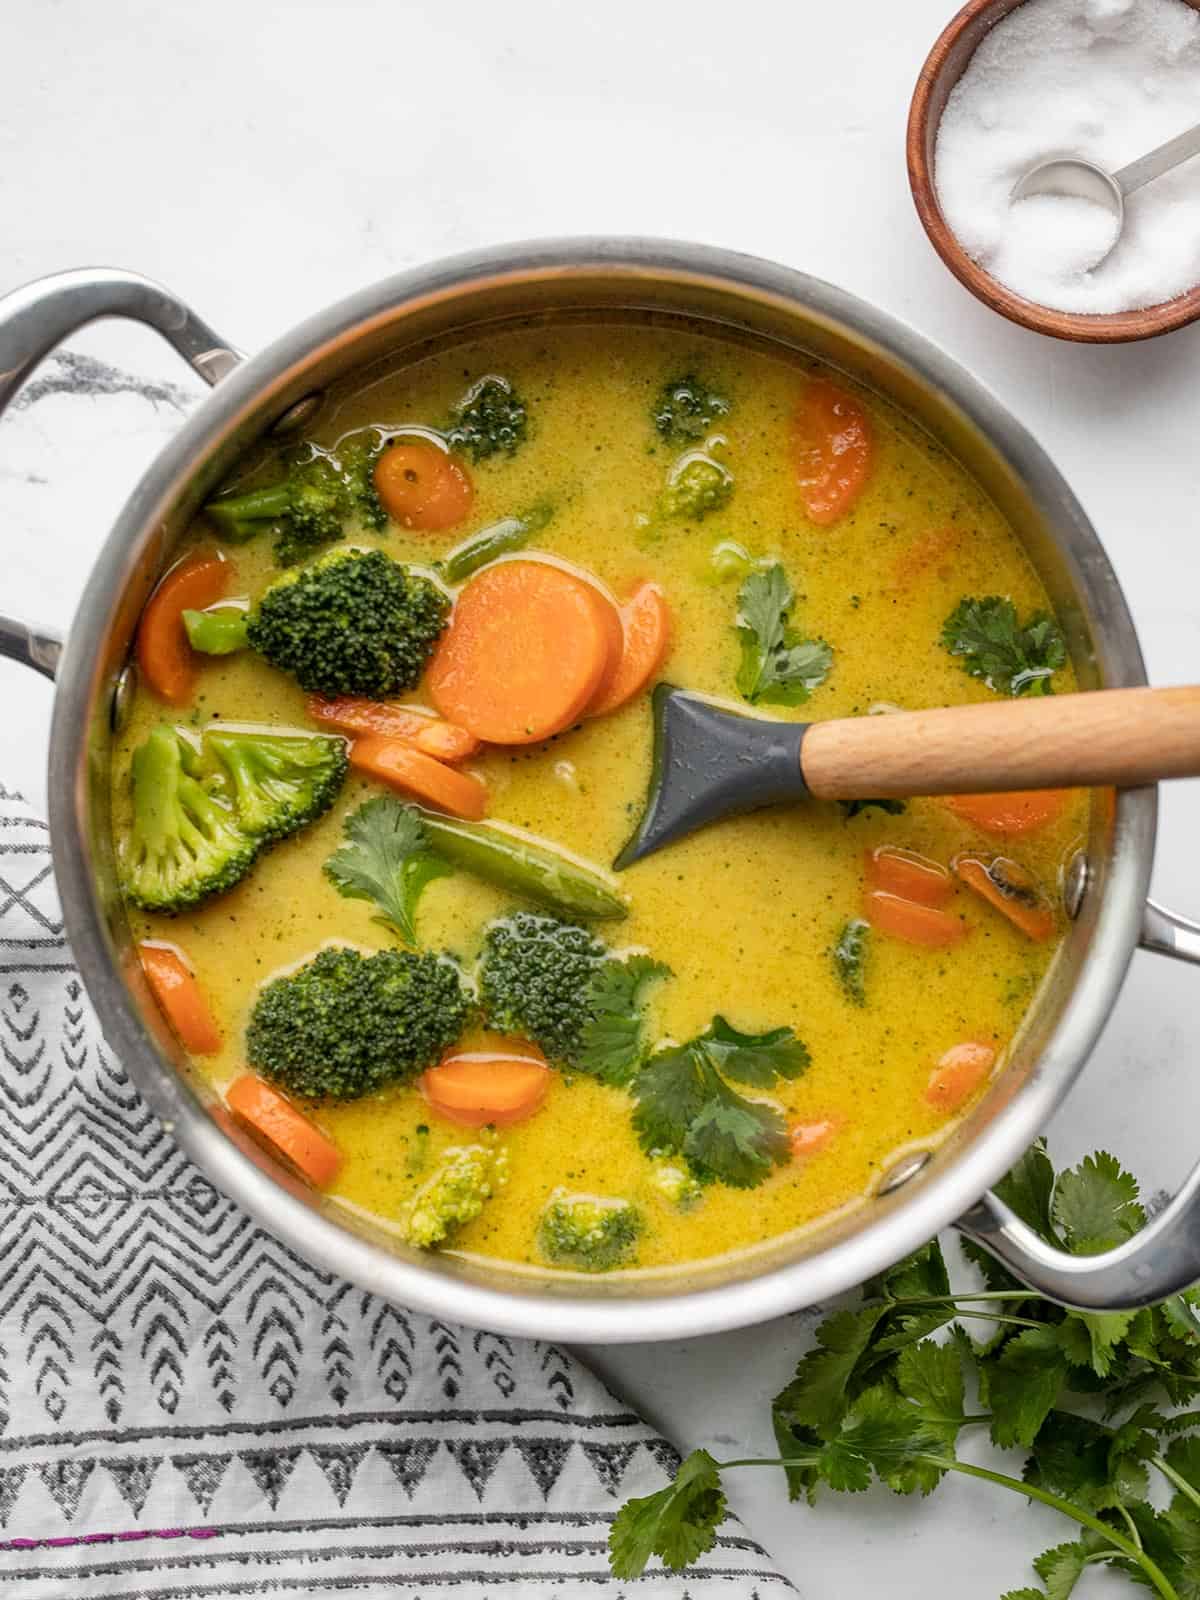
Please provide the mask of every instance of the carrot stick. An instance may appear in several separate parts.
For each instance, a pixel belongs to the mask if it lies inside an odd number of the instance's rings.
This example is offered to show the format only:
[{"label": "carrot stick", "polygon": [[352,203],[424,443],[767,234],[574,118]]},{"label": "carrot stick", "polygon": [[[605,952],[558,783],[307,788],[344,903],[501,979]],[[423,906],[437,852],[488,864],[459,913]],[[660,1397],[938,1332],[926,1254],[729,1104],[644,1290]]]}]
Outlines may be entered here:
[{"label": "carrot stick", "polygon": [[433,1111],[448,1120],[466,1126],[507,1126],[531,1117],[543,1105],[553,1076],[544,1059],[532,1056],[480,1052],[451,1055],[423,1074],[417,1085]]},{"label": "carrot stick", "polygon": [[424,440],[415,439],[396,442],[385,448],[374,468],[375,489],[388,514],[404,527],[424,531],[440,531],[455,526],[469,514],[474,498],[474,488],[470,477],[463,466],[437,445]]},{"label": "carrot stick", "polygon": [[1003,857],[988,859],[965,854],[956,857],[953,866],[958,877],[1006,917],[1022,932],[1035,942],[1044,942],[1054,935],[1058,923],[1053,909],[1030,874],[1020,864]]},{"label": "carrot stick", "polygon": [[967,925],[944,910],[914,902],[885,890],[869,890],[864,898],[864,916],[879,932],[911,944],[933,948],[944,948],[959,944],[968,932]]},{"label": "carrot stick", "polygon": [[875,453],[873,437],[868,417],[854,397],[828,380],[816,379],[808,384],[796,415],[798,479],[802,501],[809,519],[824,527],[837,521],[852,509],[866,485]]},{"label": "carrot stick", "polygon": [[222,1038],[209,1006],[197,982],[179,950],[167,944],[144,942],[139,947],[139,955],[143,969],[155,998],[184,1047],[194,1055],[213,1054],[221,1049]]},{"label": "carrot stick", "polygon": [[1048,825],[1060,816],[1066,804],[1070,791],[1058,789],[1039,791],[1017,791],[999,794],[948,796],[943,802],[956,816],[986,833],[1001,836],[1023,835]]},{"label": "carrot stick", "polygon": [[658,583],[648,582],[641,585],[621,608],[622,648],[615,670],[586,710],[589,717],[605,715],[624,705],[642,691],[661,666],[670,645],[670,615],[664,595]]},{"label": "carrot stick", "polygon": [[925,1091],[925,1099],[933,1107],[948,1114],[957,1111],[975,1092],[990,1074],[996,1059],[996,1050],[989,1045],[974,1041],[967,1041],[954,1046],[942,1056],[932,1072]]},{"label": "carrot stick", "polygon": [[842,1118],[826,1117],[791,1125],[789,1136],[793,1159],[799,1161],[806,1160],[825,1149],[842,1126]]},{"label": "carrot stick", "polygon": [[502,561],[482,570],[463,588],[430,664],[427,681],[430,695],[440,714],[486,742],[508,745],[538,743],[565,729],[580,716],[599,691],[609,669],[619,628],[613,630],[613,605],[596,586],[550,562],[521,559]]},{"label": "carrot stick", "polygon": [[470,820],[479,820],[486,814],[488,790],[480,779],[450,767],[401,740],[369,734],[354,741],[350,748],[349,757],[351,765],[361,772],[414,795],[434,808]]},{"label": "carrot stick", "polygon": [[376,735],[403,740],[436,759],[452,763],[466,759],[479,751],[480,741],[466,730],[426,712],[387,702],[346,696],[327,699],[314,695],[308,699],[307,711],[312,720],[350,735]]},{"label": "carrot stick", "polygon": [[239,1122],[259,1141],[264,1141],[301,1176],[318,1188],[326,1187],[337,1175],[343,1159],[338,1147],[307,1117],[271,1086],[255,1075],[247,1073],[235,1079],[226,1092],[226,1106]]},{"label": "carrot stick", "polygon": [[188,641],[182,613],[186,610],[202,610],[224,596],[236,570],[231,562],[215,551],[197,551],[178,563],[161,579],[142,615],[137,633],[136,656],[141,673],[152,693],[171,705],[185,705],[191,700],[200,664]]},{"label": "carrot stick", "polygon": [[883,890],[911,901],[930,906],[944,905],[954,891],[953,878],[944,867],[912,851],[898,847],[883,845],[867,853],[866,866],[867,881],[872,888]]}]

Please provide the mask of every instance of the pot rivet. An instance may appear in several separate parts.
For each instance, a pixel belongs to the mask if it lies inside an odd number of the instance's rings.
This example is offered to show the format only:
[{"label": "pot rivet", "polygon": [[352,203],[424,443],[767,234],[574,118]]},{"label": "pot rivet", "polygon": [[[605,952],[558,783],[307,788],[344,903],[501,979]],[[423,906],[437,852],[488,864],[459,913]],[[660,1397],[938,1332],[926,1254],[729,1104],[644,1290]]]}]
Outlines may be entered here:
[{"label": "pot rivet", "polygon": [[1066,866],[1063,883],[1063,899],[1066,912],[1071,921],[1078,917],[1090,880],[1090,866],[1086,855],[1083,850],[1077,850],[1072,856]]},{"label": "pot rivet", "polygon": [[298,400],[278,417],[269,430],[272,436],[287,435],[298,431],[308,425],[324,401],[324,391],[314,391]]},{"label": "pot rivet", "polygon": [[113,733],[120,734],[127,724],[132,708],[137,679],[135,666],[131,661],[119,674],[114,687],[110,709],[110,725]]},{"label": "pot rivet", "polygon": [[877,1191],[880,1196],[886,1195],[896,1191],[913,1179],[932,1160],[932,1153],[928,1151],[917,1151],[910,1153],[899,1160],[884,1174]]}]

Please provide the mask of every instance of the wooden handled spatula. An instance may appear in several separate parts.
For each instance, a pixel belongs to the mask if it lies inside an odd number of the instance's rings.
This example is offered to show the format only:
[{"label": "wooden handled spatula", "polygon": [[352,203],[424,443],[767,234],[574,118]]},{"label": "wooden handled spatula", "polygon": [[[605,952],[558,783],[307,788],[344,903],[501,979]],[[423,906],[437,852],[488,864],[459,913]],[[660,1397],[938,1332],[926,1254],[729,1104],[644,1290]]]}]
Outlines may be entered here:
[{"label": "wooden handled spatula", "polygon": [[824,800],[930,796],[1065,787],[1136,786],[1174,777],[1200,776],[1200,687],[1108,690],[799,724],[746,716],[695,694],[660,683],[654,692],[655,752],[649,799],[638,829],[613,863],[619,871],[710,821],[770,805],[812,797]]}]

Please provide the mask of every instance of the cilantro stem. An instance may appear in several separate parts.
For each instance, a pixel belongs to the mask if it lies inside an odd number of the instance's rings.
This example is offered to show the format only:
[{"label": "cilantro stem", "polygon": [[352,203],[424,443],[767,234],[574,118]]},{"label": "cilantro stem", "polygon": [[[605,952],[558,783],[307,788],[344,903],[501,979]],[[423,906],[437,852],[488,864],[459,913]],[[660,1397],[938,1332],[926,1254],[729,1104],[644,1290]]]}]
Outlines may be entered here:
[{"label": "cilantro stem", "polygon": [[[1123,1518],[1129,1530],[1131,1539],[1139,1549],[1142,1549],[1142,1539],[1130,1514],[1122,1502],[1117,1501],[1115,1507]],[[1089,1560],[1094,1558],[1089,1556]]]},{"label": "cilantro stem", "polygon": [[1180,1492],[1195,1505],[1200,1509],[1200,1493],[1159,1455],[1149,1457],[1150,1464],[1156,1467],[1176,1488]]},{"label": "cilantro stem", "polygon": [[1158,1566],[1139,1546],[1096,1517],[1067,1501],[1030,1483],[969,1463],[923,1455],[918,1458],[937,1467],[980,1479],[1008,1489],[1025,1497],[1035,1499],[1102,1536],[1142,1569],[1164,1600],[1180,1600],[1178,1593]]},{"label": "cilantro stem", "polygon": [[[1163,1600],[1180,1600],[1179,1594],[1156,1563],[1132,1540],[1117,1532],[1113,1527],[1068,1501],[1037,1486],[987,1468],[922,1452],[914,1452],[907,1460],[920,1462],[943,1471],[951,1471],[992,1483],[1029,1499],[1034,1499],[1098,1534],[1143,1570]],[[745,1458],[715,1463],[720,1471],[741,1467],[764,1466],[811,1468],[819,1465],[819,1456],[775,1458]],[[1177,1482],[1176,1475],[1168,1468],[1167,1475]]]},{"label": "cilantro stem", "polygon": [[956,1317],[990,1321],[994,1324],[1039,1329],[1044,1329],[1046,1324],[1033,1319],[997,1314],[987,1311],[979,1311],[956,1308]]},{"label": "cilantro stem", "polygon": [[898,1306],[915,1306],[919,1307],[949,1305],[955,1305],[961,1301],[1001,1301],[1012,1300],[1019,1301],[1044,1298],[1030,1290],[1003,1291],[957,1292],[952,1294],[923,1297],[905,1297],[889,1302]]}]

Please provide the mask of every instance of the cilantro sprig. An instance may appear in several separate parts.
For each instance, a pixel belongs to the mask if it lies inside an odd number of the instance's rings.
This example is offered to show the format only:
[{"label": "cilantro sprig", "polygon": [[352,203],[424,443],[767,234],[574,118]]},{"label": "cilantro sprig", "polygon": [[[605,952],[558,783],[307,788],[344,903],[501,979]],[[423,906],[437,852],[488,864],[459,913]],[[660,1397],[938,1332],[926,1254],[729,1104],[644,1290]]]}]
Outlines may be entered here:
[{"label": "cilantro sprig", "polygon": [[832,666],[833,650],[824,640],[802,638],[788,625],[796,597],[782,565],[776,562],[751,572],[739,590],[735,627],[741,644],[741,658],[736,681],[739,692],[750,704],[802,705],[825,680]]},{"label": "cilantro sprig", "polygon": [[[951,1472],[1052,1507],[1075,1525],[1073,1536],[1032,1559],[1040,1585],[1010,1590],[1001,1600],[1068,1600],[1085,1571],[1102,1566],[1166,1600],[1200,1600],[1200,1409],[1167,1416],[1159,1406],[1185,1404],[1200,1396],[1200,1292],[1190,1291],[1144,1311],[1106,1315],[1063,1310],[1022,1286],[978,1248],[967,1250],[984,1272],[984,1290],[952,1289],[945,1260],[936,1241],[865,1286],[863,1303],[827,1318],[772,1408],[779,1459],[718,1462],[705,1450],[687,1457],[670,1487],[628,1503],[613,1521],[609,1562],[619,1578],[636,1578],[654,1555],[678,1571],[712,1547],[725,1512],[722,1473],[735,1468],[770,1465],[784,1469],[792,1498],[813,1500],[821,1489],[858,1493],[876,1480],[900,1494],[929,1494]],[[999,1186],[1004,1201],[1048,1242],[1079,1255],[1093,1253],[1126,1240],[1146,1222],[1135,1180],[1102,1152],[1056,1177],[1043,1145],[1036,1145]],[[961,1432],[986,1427],[994,1444],[1028,1452],[1021,1479],[956,1455]],[[1150,1498],[1155,1479],[1169,1497],[1161,1509]],[[979,1394],[980,1410],[966,1410],[971,1387]],[[981,1325],[987,1337],[977,1344],[966,1330]]]},{"label": "cilantro sprig", "polygon": [[736,1188],[753,1188],[790,1155],[787,1128],[782,1112],[770,1102],[746,1098],[731,1086],[731,1082],[762,1090],[800,1075],[810,1063],[809,1051],[787,1026],[757,1035],[743,1034],[718,1015],[705,1032],[689,1042],[654,1053],[631,1084],[635,1101],[634,1128],[643,1149],[652,1154],[681,1156],[700,1183],[719,1181]]},{"label": "cilantro sprig", "polygon": [[586,999],[588,1017],[583,1026],[577,1068],[617,1087],[628,1085],[647,1054],[644,1033],[644,993],[651,982],[670,976],[670,968],[644,954],[636,953],[623,958],[607,960],[590,983]]},{"label": "cilantro sprig", "polygon": [[965,597],[943,624],[942,643],[950,654],[961,658],[966,672],[997,692],[1014,696],[1052,694],[1052,675],[1067,663],[1065,640],[1053,616],[1040,611],[1021,624],[1012,600],[1001,596]]},{"label": "cilantro sprig", "polygon": [[429,883],[454,871],[451,865],[435,850],[416,811],[385,795],[368,800],[344,822],[346,841],[325,863],[325,873],[343,897],[373,901],[379,910],[376,920],[392,926],[408,945],[418,945],[415,917],[419,899]]}]

